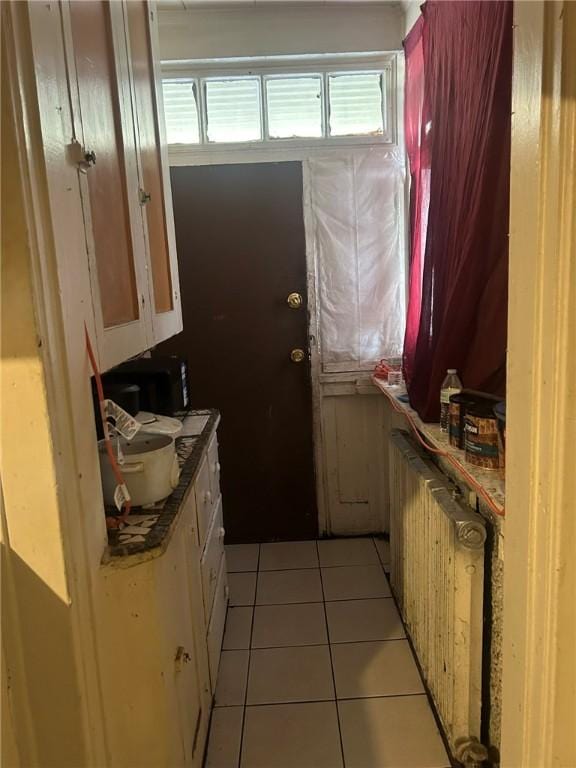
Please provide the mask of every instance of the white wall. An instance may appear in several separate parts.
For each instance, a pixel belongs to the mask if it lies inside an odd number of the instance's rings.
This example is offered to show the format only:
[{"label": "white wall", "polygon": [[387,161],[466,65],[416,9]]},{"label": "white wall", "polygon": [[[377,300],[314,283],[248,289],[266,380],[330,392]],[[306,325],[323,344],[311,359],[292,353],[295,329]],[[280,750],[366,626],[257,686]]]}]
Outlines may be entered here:
[{"label": "white wall", "polygon": [[402,0],[402,4],[404,13],[404,36],[409,32],[421,14],[420,10],[423,0]]},{"label": "white wall", "polygon": [[266,6],[203,10],[199,9],[182,11],[160,10],[159,15],[161,57],[165,60],[199,58],[242,57],[289,54],[358,52],[400,49],[404,32],[404,12],[398,2],[384,5],[358,5],[282,6],[277,8]]}]

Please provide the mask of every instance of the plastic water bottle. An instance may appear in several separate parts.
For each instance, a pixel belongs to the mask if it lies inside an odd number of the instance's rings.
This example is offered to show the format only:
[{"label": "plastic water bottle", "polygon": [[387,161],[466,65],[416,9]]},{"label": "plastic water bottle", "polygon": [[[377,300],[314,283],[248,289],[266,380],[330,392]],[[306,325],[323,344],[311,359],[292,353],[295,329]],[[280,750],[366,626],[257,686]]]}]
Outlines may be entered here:
[{"label": "plastic water bottle", "polygon": [[449,399],[452,395],[461,393],[463,386],[456,369],[448,369],[447,374],[442,385],[440,395],[440,429],[444,432],[448,432],[449,418]]}]

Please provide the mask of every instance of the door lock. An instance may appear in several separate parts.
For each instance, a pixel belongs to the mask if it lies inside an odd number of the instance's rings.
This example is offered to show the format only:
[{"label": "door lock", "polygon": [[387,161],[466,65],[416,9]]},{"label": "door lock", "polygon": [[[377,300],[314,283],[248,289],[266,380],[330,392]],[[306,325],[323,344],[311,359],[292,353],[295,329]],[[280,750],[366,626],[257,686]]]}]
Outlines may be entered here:
[{"label": "door lock", "polygon": [[291,292],[287,298],[287,302],[290,308],[294,309],[298,309],[302,306],[303,302],[301,294],[295,292]]},{"label": "door lock", "polygon": [[290,354],[290,358],[293,363],[301,363],[305,358],[305,351],[299,348],[294,348]]}]

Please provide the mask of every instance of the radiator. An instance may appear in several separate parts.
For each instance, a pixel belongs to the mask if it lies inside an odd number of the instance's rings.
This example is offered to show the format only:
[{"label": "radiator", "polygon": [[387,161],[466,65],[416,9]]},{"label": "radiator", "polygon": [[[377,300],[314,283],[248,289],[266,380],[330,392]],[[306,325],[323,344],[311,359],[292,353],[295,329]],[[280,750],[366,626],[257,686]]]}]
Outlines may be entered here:
[{"label": "radiator", "polygon": [[420,453],[405,431],[392,430],[390,434],[390,504],[391,586],[411,638],[424,676],[454,756],[462,762],[472,764],[482,759],[485,750],[480,743],[482,658],[483,595],[485,525],[482,517],[457,501],[450,489],[448,478]]}]

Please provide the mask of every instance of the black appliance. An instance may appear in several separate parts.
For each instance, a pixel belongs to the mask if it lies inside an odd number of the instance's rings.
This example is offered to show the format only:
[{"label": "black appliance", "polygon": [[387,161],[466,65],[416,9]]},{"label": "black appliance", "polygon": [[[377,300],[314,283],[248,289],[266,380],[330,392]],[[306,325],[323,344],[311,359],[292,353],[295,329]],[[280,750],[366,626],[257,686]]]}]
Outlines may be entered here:
[{"label": "black appliance", "polygon": [[184,358],[173,356],[159,356],[151,358],[140,358],[126,362],[105,373],[102,378],[105,394],[126,386],[136,385],[139,389],[139,405],[142,410],[161,415],[173,416],[176,412],[188,409],[189,405],[187,364]]}]

